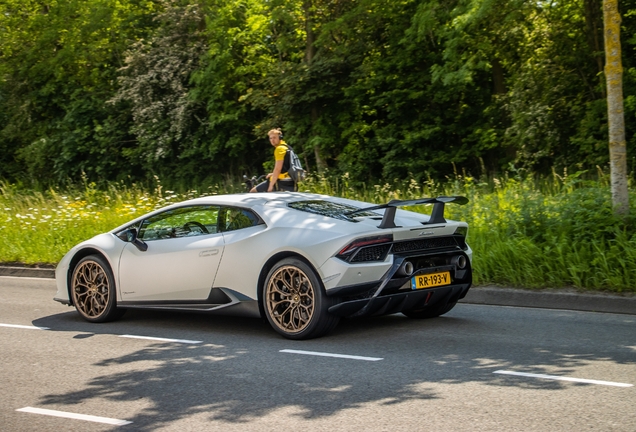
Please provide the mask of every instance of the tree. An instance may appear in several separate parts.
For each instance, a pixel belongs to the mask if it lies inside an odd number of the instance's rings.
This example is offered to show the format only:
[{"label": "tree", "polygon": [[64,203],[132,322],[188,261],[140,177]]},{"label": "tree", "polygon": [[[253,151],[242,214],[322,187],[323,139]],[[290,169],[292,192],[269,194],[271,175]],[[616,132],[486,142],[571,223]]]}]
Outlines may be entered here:
[{"label": "tree", "polygon": [[144,0],[121,2],[116,0],[12,0],[0,3],[0,114],[0,176],[15,181],[31,182],[42,185],[80,179],[83,173],[91,180],[115,180],[127,178],[122,167],[128,166],[122,156],[123,145],[130,140],[126,125],[128,119],[127,112],[105,102],[114,95],[117,69],[121,66],[122,54],[129,42],[145,34],[148,23],[147,19],[155,5]]},{"label": "tree", "polygon": [[269,18],[266,13],[266,7],[261,0],[208,0],[208,11],[206,15],[206,37],[208,49],[201,60],[201,67],[193,76],[190,95],[197,106],[202,120],[196,138],[186,150],[191,155],[189,159],[207,169],[209,173],[216,173],[216,178],[243,174],[253,174],[261,171],[263,161],[271,159],[271,147],[264,132],[257,127],[264,117],[264,113],[252,104],[253,92],[276,61],[272,55]]},{"label": "tree", "polygon": [[605,52],[606,60],[605,71],[607,86],[607,94],[611,182],[612,200],[615,213],[619,216],[627,216],[629,209],[629,199],[627,183],[627,165],[622,83],[622,69],[620,35],[620,17],[617,0],[603,0],[603,11],[605,35]]},{"label": "tree", "polygon": [[[85,174],[90,181],[140,181],[158,175],[166,187],[197,187],[261,170],[271,159],[271,147],[265,139],[267,129],[282,126],[287,140],[312,171],[327,168],[330,175],[348,173],[353,184],[404,179],[441,179],[456,168],[473,175],[498,173],[511,167],[542,175],[567,168],[582,171],[611,166],[615,175],[614,156],[636,170],[636,0],[621,0],[620,19],[614,5],[617,50],[607,50],[619,64],[603,60],[603,0],[539,1],[505,0],[145,0],[0,0],[0,178],[20,182],[33,178],[42,185],[73,181]],[[617,137],[615,115],[621,114],[605,91],[608,82],[624,93],[624,131]],[[618,33],[619,22],[624,35],[622,63]],[[608,153],[608,114],[613,126]],[[611,73],[621,72],[623,66],[622,84]],[[625,175],[618,182],[626,190]]]},{"label": "tree", "polygon": [[159,3],[165,8],[153,18],[158,28],[147,38],[137,41],[126,51],[125,66],[120,69],[119,88],[111,104],[123,103],[130,106],[133,120],[130,131],[137,141],[124,153],[131,163],[141,161],[144,169],[150,174],[175,178],[182,160],[183,147],[189,140],[191,131],[197,127],[193,103],[189,95],[191,74],[199,67],[199,60],[206,48],[204,38],[205,16],[199,4],[173,0],[164,0]]},{"label": "tree", "polygon": [[331,31],[324,30],[355,3],[341,0],[275,0],[267,3],[270,25],[270,50],[275,61],[255,89],[250,99],[252,106],[265,112],[266,116],[255,128],[263,133],[270,127],[281,126],[286,133],[286,138],[304,160],[308,168],[320,171],[331,166],[340,143],[340,135],[338,115],[343,111],[340,102],[343,98],[342,89],[348,76],[352,61],[345,62],[333,58],[329,48],[325,46],[324,39],[332,36]]}]

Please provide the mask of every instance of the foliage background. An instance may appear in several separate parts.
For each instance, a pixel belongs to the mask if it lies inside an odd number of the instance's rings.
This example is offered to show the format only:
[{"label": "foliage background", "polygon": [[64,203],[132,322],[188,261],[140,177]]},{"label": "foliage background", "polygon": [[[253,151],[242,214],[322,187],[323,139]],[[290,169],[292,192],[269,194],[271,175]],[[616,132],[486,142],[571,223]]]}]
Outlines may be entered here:
[{"label": "foliage background", "polygon": [[[449,173],[468,173],[480,177],[509,172],[550,173],[552,169],[607,171],[608,160],[601,0],[530,1],[519,0],[0,0],[0,179],[38,188],[80,182],[82,177],[101,186],[111,182],[152,182],[157,175],[166,186],[183,190],[263,171],[263,165],[272,155],[264,134],[271,127],[282,127],[287,138],[312,172],[348,173],[352,184],[410,179],[441,179]],[[625,108],[629,169],[633,174],[636,163],[636,0],[621,0]]]}]

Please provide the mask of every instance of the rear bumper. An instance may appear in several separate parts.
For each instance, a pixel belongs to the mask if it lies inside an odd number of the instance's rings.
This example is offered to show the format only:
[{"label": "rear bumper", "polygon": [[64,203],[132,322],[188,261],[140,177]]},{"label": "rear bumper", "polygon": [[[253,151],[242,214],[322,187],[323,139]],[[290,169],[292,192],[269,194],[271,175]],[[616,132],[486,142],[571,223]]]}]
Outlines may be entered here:
[{"label": "rear bumper", "polygon": [[392,314],[412,309],[418,310],[426,308],[435,308],[445,304],[455,303],[466,295],[470,287],[469,283],[444,286],[443,287],[409,291],[363,299],[359,299],[342,302],[329,308],[329,312],[334,315],[346,317],[356,317]]},{"label": "rear bumper", "polygon": [[[351,317],[381,315],[391,314],[411,310],[419,311],[428,308],[435,308],[440,310],[466,296],[472,282],[472,268],[469,260],[460,269],[455,258],[459,256],[469,257],[465,252],[453,249],[434,251],[430,253],[417,252],[406,254],[396,254],[391,267],[381,279],[373,283],[367,283],[340,287],[327,292],[327,295],[336,297],[341,301],[329,308],[329,312],[338,316]],[[448,271],[451,278],[451,284],[442,286],[415,290],[411,288],[415,276]],[[398,270],[408,260],[416,271],[408,276]]]}]

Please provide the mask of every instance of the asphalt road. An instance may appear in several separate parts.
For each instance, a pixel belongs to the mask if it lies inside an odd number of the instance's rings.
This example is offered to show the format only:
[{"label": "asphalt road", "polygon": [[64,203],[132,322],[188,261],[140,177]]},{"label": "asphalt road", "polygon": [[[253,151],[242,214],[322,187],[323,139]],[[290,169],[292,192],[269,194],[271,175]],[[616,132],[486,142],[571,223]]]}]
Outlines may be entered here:
[{"label": "asphalt road", "polygon": [[[329,430],[547,431],[636,431],[636,316],[604,313],[461,304],[442,318],[418,321],[395,315],[372,319],[343,321],[332,335],[312,341],[292,342],[279,337],[261,320],[161,312],[129,311],[120,322],[94,325],[81,320],[74,310],[53,301],[54,280],[0,277],[0,430],[7,431],[63,430],[70,431],[132,430],[136,431]],[[139,337],[174,339],[170,340],[144,339]]]}]

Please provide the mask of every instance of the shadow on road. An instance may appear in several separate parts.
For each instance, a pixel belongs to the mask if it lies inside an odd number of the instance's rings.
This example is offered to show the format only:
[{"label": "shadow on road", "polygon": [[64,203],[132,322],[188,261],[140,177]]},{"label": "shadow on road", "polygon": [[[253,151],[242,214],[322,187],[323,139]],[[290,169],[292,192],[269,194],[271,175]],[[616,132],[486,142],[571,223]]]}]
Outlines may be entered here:
[{"label": "shadow on road", "polygon": [[[439,391],[439,383],[451,385],[474,382],[486,385],[506,386],[557,391],[577,384],[510,377],[492,374],[499,369],[566,375],[587,364],[602,360],[623,364],[636,364],[636,335],[618,345],[611,335],[635,324],[617,315],[607,315],[602,326],[578,312],[556,311],[547,312],[501,307],[495,320],[491,315],[492,307],[461,305],[444,317],[423,321],[411,320],[399,315],[357,320],[343,320],[332,335],[316,340],[296,342],[282,339],[262,320],[163,312],[129,311],[121,321],[107,324],[87,324],[72,311],[35,320],[32,324],[74,334],[75,338],[88,338],[95,334],[119,335],[134,332],[139,335],[201,340],[202,344],[192,345],[145,341],[142,348],[127,354],[101,360],[93,365],[104,371],[77,391],[46,395],[39,406],[75,405],[95,398],[119,401],[149,400],[149,407],[132,418],[131,430],[151,431],[183,418],[203,413],[211,420],[241,423],[287,409],[303,419],[326,417],[367,404],[390,405],[412,400],[421,401],[422,412],[426,412],[426,400],[445,397]],[[282,348],[379,357],[382,361],[368,362],[281,353]],[[563,335],[586,334],[563,345]]]}]

